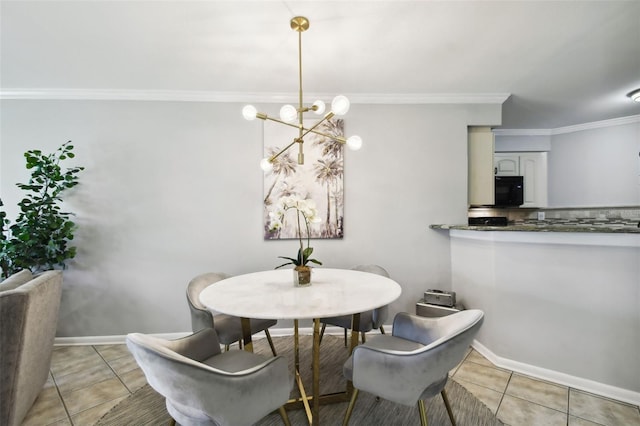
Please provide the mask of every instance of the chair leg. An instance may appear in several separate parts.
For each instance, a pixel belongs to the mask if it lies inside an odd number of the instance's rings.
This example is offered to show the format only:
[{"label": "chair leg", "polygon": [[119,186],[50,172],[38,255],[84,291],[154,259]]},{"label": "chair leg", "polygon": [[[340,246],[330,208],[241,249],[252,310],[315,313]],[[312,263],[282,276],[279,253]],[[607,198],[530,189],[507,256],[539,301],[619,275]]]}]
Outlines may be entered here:
[{"label": "chair leg", "polygon": [[366,334],[365,332],[361,332],[361,339],[363,344],[366,343]]},{"label": "chair leg", "polygon": [[344,346],[347,347],[348,347],[347,340],[348,342],[347,335],[347,330],[345,327],[344,332]]},{"label": "chair leg", "polygon": [[225,348],[225,352],[228,352],[230,350],[230,346],[231,345],[227,344],[223,347]]},{"label": "chair leg", "polygon": [[278,410],[285,425],[286,426],[291,426],[291,424],[289,420],[288,415],[283,405]]},{"label": "chair leg", "polygon": [[441,392],[442,397],[447,411],[450,419],[453,426],[456,426],[456,424],[451,407],[446,393],[444,389]]},{"label": "chair leg", "polygon": [[343,423],[343,426],[348,426],[349,421],[357,398],[358,396],[359,391],[356,387],[355,389],[354,387],[352,397],[348,406]]},{"label": "chair leg", "polygon": [[272,338],[268,329],[265,329],[264,331],[268,340],[269,345],[274,356],[274,357],[278,355],[277,354]]},{"label": "chair leg", "polygon": [[419,401],[418,399],[418,405],[420,417],[420,420],[421,426],[428,426],[427,419],[426,409],[425,407],[424,400],[420,399]]},{"label": "chair leg", "polygon": [[322,326],[320,333],[319,339],[319,343],[321,343],[326,327],[326,323],[323,323]]},{"label": "chair leg", "polygon": [[169,426],[176,426],[176,422],[175,419],[171,418],[169,424]]},{"label": "chair leg", "polygon": [[380,329],[379,327],[381,334],[385,334],[384,327],[382,326],[380,326]]}]

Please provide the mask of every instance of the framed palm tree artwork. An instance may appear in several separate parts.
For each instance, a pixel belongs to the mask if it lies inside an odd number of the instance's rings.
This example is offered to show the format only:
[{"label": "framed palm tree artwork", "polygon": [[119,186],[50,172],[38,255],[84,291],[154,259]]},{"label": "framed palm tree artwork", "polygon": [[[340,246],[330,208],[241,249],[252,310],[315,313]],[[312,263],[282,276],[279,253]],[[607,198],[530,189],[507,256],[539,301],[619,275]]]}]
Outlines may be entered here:
[{"label": "framed palm tree artwork", "polygon": [[[304,137],[304,165],[297,163],[298,149],[297,144],[275,159],[272,170],[264,175],[264,196],[263,200],[264,240],[287,239],[298,238],[298,215],[281,208],[292,200],[305,200],[304,206],[312,206],[313,216],[309,222],[309,234],[311,238],[332,239],[342,238],[344,233],[343,214],[344,203],[343,172],[343,144],[314,133],[310,133]],[[264,122],[264,157],[272,156],[289,144],[299,135],[296,128]],[[322,123],[317,130],[323,133],[338,136],[344,136],[344,120],[333,118]],[[305,123],[310,128],[315,122]]]}]

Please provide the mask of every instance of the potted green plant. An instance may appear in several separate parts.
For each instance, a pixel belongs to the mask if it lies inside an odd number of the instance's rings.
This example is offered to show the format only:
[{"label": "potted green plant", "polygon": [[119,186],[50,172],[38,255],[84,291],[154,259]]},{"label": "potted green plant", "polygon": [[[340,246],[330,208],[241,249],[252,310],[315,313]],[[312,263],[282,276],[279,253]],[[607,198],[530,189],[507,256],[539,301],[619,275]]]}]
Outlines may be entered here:
[{"label": "potted green plant", "polygon": [[70,218],[73,213],[61,211],[61,192],[78,185],[78,174],[85,167],[73,167],[63,170],[59,163],[75,157],[73,151],[74,147],[70,140],[59,147],[54,153],[46,154],[39,150],[32,150],[25,152],[26,166],[32,173],[28,183],[17,183],[18,187],[26,192],[25,196],[18,204],[20,211],[14,224],[10,225],[5,212],[0,212],[0,222],[2,226],[0,237],[0,266],[2,266],[2,276],[7,277],[18,270],[26,268],[36,272],[59,267],[65,268],[65,261],[76,256],[76,248],[67,244],[74,238],[75,224]]},{"label": "potted green plant", "polygon": [[[269,213],[270,219],[270,231],[276,231],[282,229],[283,225],[284,216],[287,211],[291,209],[296,209],[297,237],[299,241],[299,248],[296,257],[277,256],[281,258],[289,261],[274,268],[276,269],[289,265],[294,265],[294,284],[298,286],[311,285],[311,269],[308,265],[309,262],[319,265],[323,265],[319,260],[310,258],[314,248],[310,247],[310,223],[315,223],[320,221],[314,201],[310,199],[302,199],[292,196],[280,198],[275,211]],[[302,230],[301,223],[305,224],[307,247],[305,248],[303,244]]]}]

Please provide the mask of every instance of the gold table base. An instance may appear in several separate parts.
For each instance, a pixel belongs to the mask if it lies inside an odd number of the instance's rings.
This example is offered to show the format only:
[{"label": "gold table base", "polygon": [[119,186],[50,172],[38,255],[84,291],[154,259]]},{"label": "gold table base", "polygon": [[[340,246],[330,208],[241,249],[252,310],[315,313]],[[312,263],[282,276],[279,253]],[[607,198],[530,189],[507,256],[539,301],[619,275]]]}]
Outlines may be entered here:
[{"label": "gold table base", "polygon": [[[314,318],[313,324],[312,387],[312,394],[307,396],[299,371],[299,338],[298,319],[294,320],[294,367],[295,381],[299,389],[301,395],[299,398],[291,399],[284,405],[288,409],[297,409],[304,408],[310,425],[320,425],[320,405],[325,404],[349,401],[353,392],[353,385],[351,381],[347,381],[346,391],[320,395],[320,318]],[[250,322],[248,318],[241,318],[243,333],[244,349],[253,353],[253,344],[251,339]],[[359,333],[354,330],[359,330],[360,314],[358,313],[352,316],[350,355],[359,342]]]}]

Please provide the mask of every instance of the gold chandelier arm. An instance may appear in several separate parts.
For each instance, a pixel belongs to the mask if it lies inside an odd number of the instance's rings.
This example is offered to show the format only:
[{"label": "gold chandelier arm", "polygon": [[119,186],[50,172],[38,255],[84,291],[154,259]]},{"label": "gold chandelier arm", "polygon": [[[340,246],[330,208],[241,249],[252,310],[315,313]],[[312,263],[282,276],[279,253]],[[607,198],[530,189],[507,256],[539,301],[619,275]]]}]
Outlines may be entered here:
[{"label": "gold chandelier arm", "polygon": [[263,114],[263,117],[258,116],[258,118],[260,118],[264,120],[274,121],[275,122],[299,129],[301,125],[297,124],[291,123],[275,118],[268,116],[265,114]]},{"label": "gold chandelier arm", "polygon": [[291,143],[281,150],[276,154],[270,157],[268,161],[271,162],[272,162],[278,157],[285,152],[292,146],[296,143],[299,143],[299,139],[295,138]]},{"label": "gold chandelier arm", "polygon": [[300,129],[300,134],[299,138],[302,138],[311,132],[318,133],[314,131],[316,127],[317,127],[324,122],[331,118],[335,115],[333,112],[329,112],[320,120],[314,124],[311,128],[307,129],[303,127],[302,123],[301,122]]},{"label": "gold chandelier arm", "polygon": [[337,136],[331,135],[314,130],[309,130],[309,132],[331,139],[343,144],[346,144],[347,142],[346,138],[345,138],[341,136]]}]

